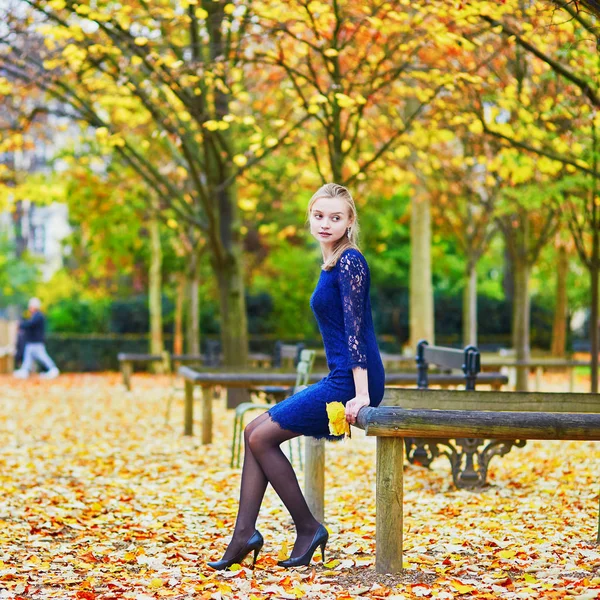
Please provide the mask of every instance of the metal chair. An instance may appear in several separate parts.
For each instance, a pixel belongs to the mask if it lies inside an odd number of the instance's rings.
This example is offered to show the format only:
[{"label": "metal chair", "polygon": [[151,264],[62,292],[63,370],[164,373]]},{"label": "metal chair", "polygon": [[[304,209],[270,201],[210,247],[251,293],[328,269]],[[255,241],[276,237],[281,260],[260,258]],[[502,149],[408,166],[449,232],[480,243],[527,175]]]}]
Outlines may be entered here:
[{"label": "metal chair", "polygon": [[[273,404],[267,403],[246,402],[239,405],[236,409],[235,414],[230,467],[239,467],[240,463],[243,431],[244,431],[243,419],[246,412],[253,410],[268,410]],[[316,351],[312,350],[301,350],[300,357],[296,370],[297,376],[295,385],[292,388],[274,388],[269,392],[271,385],[262,389],[269,395],[273,396],[275,389],[280,393],[283,391],[286,397],[301,390],[308,385],[309,378],[315,359]],[[302,469],[301,437],[297,437],[299,465]],[[293,461],[293,440],[289,440],[289,444],[290,460]]]}]

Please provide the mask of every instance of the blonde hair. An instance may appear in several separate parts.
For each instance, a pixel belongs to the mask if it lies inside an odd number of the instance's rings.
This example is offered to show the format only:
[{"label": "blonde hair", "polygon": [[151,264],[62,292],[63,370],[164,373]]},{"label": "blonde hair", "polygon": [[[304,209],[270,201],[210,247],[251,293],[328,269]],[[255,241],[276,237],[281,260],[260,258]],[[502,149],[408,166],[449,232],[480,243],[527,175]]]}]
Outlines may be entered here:
[{"label": "blonde hair", "polygon": [[348,189],[341,185],[334,183],[327,183],[317,190],[309,201],[307,213],[308,218],[310,219],[311,210],[316,201],[321,198],[338,198],[344,201],[348,210],[352,223],[349,229],[349,234],[343,236],[336,243],[331,256],[322,266],[322,270],[331,270],[337,263],[343,252],[350,248],[360,250],[358,246],[358,238],[359,228],[357,212],[354,200]]}]

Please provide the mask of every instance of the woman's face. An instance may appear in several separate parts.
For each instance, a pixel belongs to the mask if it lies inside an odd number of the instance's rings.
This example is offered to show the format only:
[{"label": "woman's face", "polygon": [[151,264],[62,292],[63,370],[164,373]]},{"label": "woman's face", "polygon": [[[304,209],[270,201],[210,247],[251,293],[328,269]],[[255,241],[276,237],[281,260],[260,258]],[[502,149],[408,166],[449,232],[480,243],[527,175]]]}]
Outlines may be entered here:
[{"label": "woman's face", "polygon": [[321,197],[316,200],[311,208],[309,221],[311,234],[323,245],[328,246],[332,246],[339,240],[346,235],[347,229],[352,223],[347,205],[343,200],[339,198]]}]

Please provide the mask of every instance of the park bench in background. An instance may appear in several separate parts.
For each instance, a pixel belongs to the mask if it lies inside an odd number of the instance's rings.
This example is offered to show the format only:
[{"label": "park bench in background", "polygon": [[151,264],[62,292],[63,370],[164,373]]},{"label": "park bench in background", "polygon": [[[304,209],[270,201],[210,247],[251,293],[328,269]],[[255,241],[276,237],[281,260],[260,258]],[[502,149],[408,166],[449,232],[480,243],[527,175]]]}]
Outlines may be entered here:
[{"label": "park bench in background", "polygon": [[[131,378],[134,364],[140,364],[149,365],[158,363],[162,364],[164,372],[171,373],[174,366],[185,365],[201,365],[204,367],[213,367],[218,368],[221,363],[221,357],[218,350],[218,345],[209,345],[213,342],[209,340],[206,354],[172,354],[165,352],[159,355],[136,353],[119,353],[117,357],[122,375],[123,383],[129,392],[131,389]],[[271,363],[272,356],[264,353],[250,353],[248,357],[250,363],[259,366]]]},{"label": "park bench in background", "polygon": [[131,389],[131,376],[133,372],[133,367],[134,363],[147,365],[157,363],[164,363],[167,358],[163,355],[156,355],[137,353],[119,353],[117,356],[119,363],[124,386],[129,392]]},{"label": "park bench in background", "polygon": [[[359,413],[357,424],[369,436],[377,436],[376,487],[376,570],[380,573],[394,573],[402,570],[403,481],[404,437],[435,438],[460,438],[475,437],[499,439],[550,440],[600,440],[600,394],[595,394],[503,392],[455,391],[433,391],[423,394],[417,390],[402,390],[402,406],[419,406],[425,398],[436,410],[429,408],[404,408],[389,406],[362,409]],[[600,544],[600,516],[597,540]],[[496,410],[500,402],[504,410]]]},{"label": "park bench in background", "polygon": [[[279,341],[276,342],[273,355],[272,366],[278,369],[284,368],[297,371],[297,367],[301,360],[301,354],[306,346],[302,343],[294,344],[284,344]],[[291,393],[293,386],[260,386],[255,388],[250,388],[249,392],[265,396],[266,403],[273,403],[281,400]],[[314,363],[316,351],[312,350],[310,368],[306,374],[310,374]],[[248,401],[243,404],[249,404]],[[236,415],[238,414],[236,407]]]},{"label": "park bench in background", "polygon": [[[526,444],[524,440],[486,440],[478,438],[438,439],[425,439],[406,437],[405,441],[406,457],[411,464],[420,464],[428,468],[437,456],[446,456],[450,462],[453,480],[456,488],[475,488],[485,486],[489,462],[493,457],[507,454],[513,446],[522,447]],[[437,346],[431,346],[424,339],[418,343],[416,357],[418,375],[417,388],[426,391],[429,386],[429,366],[434,365],[440,368],[463,372],[466,390],[474,391],[481,367],[479,350],[474,346],[468,346],[463,350]],[[391,397],[398,406],[403,406],[401,393],[387,396],[389,404]],[[502,408],[501,401],[497,408]]]},{"label": "park bench in background", "polygon": [[280,341],[276,341],[274,348],[272,366],[275,368],[289,367],[294,369],[297,365],[301,358],[301,353],[305,348],[305,343],[290,344],[286,344]]}]

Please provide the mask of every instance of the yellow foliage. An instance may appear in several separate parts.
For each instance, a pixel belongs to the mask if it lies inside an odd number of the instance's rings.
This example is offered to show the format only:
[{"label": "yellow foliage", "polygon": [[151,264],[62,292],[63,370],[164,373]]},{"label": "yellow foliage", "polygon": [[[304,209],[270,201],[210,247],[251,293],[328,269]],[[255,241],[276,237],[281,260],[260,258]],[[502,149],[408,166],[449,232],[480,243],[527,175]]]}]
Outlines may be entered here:
[{"label": "yellow foliage", "polygon": [[321,94],[316,94],[311,97],[309,101],[311,104],[314,103],[318,104],[321,103],[327,103],[328,99],[325,95]]},{"label": "yellow foliage", "polygon": [[478,119],[477,121],[473,121],[469,126],[469,131],[475,135],[479,135],[483,133],[483,124]]},{"label": "yellow foliage", "polygon": [[336,93],[335,96],[337,103],[340,107],[345,108],[352,106],[355,104],[354,100],[345,94],[341,93]]},{"label": "yellow foliage", "polygon": [[246,165],[248,161],[247,157],[243,155],[239,154],[233,157],[233,161],[238,167],[242,167]]},{"label": "yellow foliage", "polygon": [[246,198],[242,198],[238,200],[238,207],[242,210],[247,212],[251,212],[255,210],[257,204],[257,200],[253,199]]},{"label": "yellow foliage", "polygon": [[331,434],[339,436],[344,435],[350,436],[350,424],[346,421],[345,408],[341,402],[331,402],[326,405],[329,422],[329,429]]},{"label": "yellow foliage", "polygon": [[277,559],[281,561],[287,559],[289,556],[288,546],[286,540],[283,540],[282,545],[279,551],[278,552]]}]

